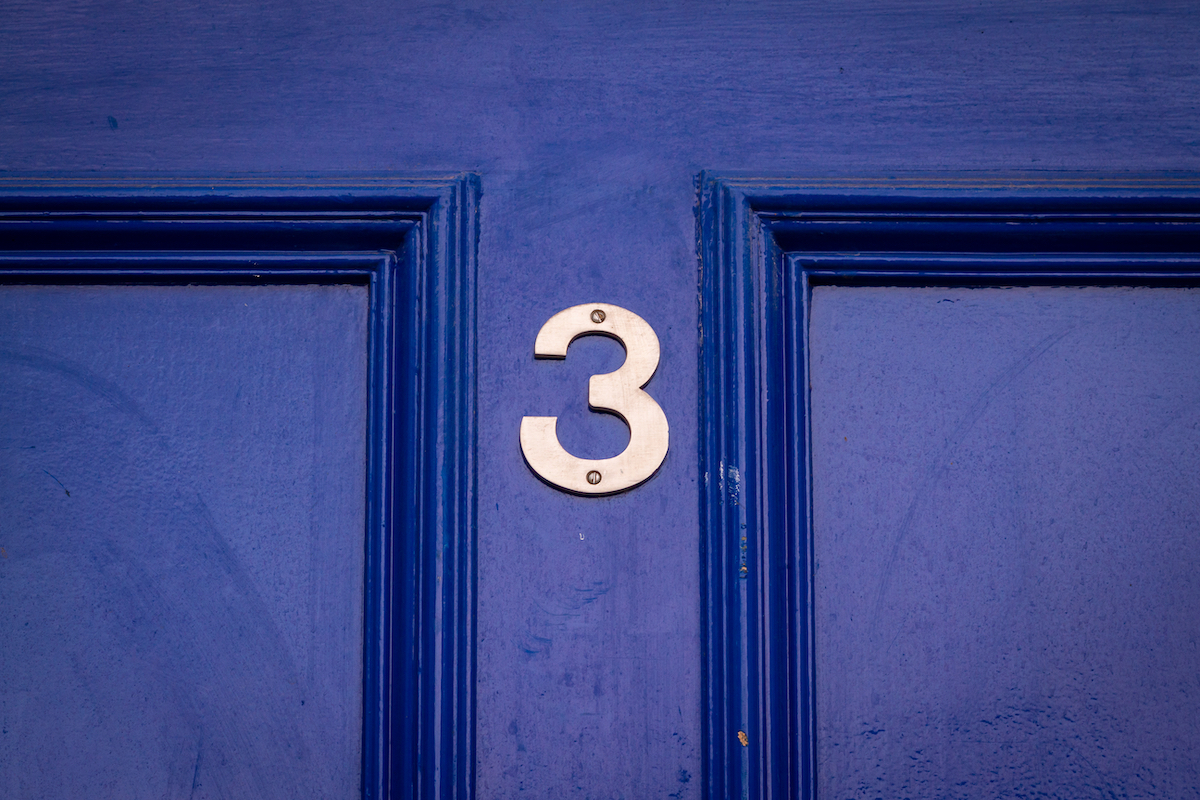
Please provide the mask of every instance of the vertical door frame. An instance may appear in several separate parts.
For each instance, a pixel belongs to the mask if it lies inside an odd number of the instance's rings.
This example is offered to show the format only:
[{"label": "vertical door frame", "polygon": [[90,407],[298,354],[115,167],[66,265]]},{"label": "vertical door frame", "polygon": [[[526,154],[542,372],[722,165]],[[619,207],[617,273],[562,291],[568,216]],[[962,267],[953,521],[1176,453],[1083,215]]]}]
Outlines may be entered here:
[{"label": "vertical door frame", "polygon": [[704,174],[699,176],[698,237],[700,265],[700,419],[703,797],[710,798],[817,798],[816,690],[814,647],[814,557],[812,541],[807,320],[812,286],[822,284],[894,286],[1003,285],[1200,285],[1200,175],[997,174],[898,175],[804,180]]},{"label": "vertical door frame", "polygon": [[474,796],[476,447],[476,273],[479,179],[469,174],[427,177],[175,176],[136,174],[127,176],[25,175],[0,177],[0,283],[109,284],[187,284],[358,283],[370,286],[366,527],[365,536],[363,798],[469,798]]}]

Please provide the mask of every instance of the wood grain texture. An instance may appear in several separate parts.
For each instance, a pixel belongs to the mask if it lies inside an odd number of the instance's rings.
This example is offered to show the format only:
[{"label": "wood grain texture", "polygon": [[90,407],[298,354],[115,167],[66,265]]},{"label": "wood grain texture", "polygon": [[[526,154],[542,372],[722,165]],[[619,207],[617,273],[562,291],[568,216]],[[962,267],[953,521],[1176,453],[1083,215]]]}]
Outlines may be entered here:
[{"label": "wood grain texture", "polygon": [[952,2],[797,5],[792,3],[508,4],[367,3],[335,10],[321,4],[157,3],[17,3],[7,6],[3,63],[7,168],[189,168],[279,169],[484,168],[624,155],[711,168],[798,171],[852,167],[1039,167],[1170,168],[1194,166],[1196,101],[1195,10],[1193,3],[1003,3],[971,8]]}]

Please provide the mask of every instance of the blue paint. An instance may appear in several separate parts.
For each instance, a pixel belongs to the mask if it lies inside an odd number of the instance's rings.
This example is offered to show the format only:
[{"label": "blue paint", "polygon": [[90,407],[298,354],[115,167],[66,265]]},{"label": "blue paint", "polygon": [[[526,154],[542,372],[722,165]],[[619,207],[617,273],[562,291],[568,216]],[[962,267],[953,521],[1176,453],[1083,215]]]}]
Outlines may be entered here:
[{"label": "blue paint", "polygon": [[[869,788],[886,796],[976,797],[988,793],[1064,796],[1186,797],[1200,785],[1200,769],[1185,745],[1200,738],[1194,642],[1200,582],[1191,566],[1200,561],[1200,491],[1192,469],[1200,439],[1200,288],[1058,287],[948,289],[820,286],[813,289],[811,327],[814,592],[819,797],[857,796]],[[951,307],[936,300],[948,293],[958,301]]]},{"label": "blue paint", "polygon": [[[367,286],[177,287],[7,286],[0,290],[2,497],[6,521],[0,603],[6,610],[0,666],[5,692],[0,758],[10,796],[84,796],[110,790],[130,798],[186,794],[194,783],[200,796],[251,792],[260,797],[293,797],[315,787],[326,797],[357,794],[362,764],[363,536],[366,525]],[[53,769],[13,771],[11,766],[43,763],[51,752],[62,753]]]},{"label": "blue paint", "polygon": [[[432,745],[482,797],[699,797],[708,792],[702,758],[700,547],[698,419],[696,175],[705,169],[777,175],[861,174],[877,184],[907,170],[1104,170],[1116,173],[1200,169],[1194,2],[1013,2],[972,7],[946,2],[803,3],[763,0],[712,3],[364,2],[335,8],[313,2],[113,3],[84,8],[74,2],[8,2],[0,32],[0,183],[32,173],[48,187],[59,170],[123,188],[127,212],[157,195],[164,173],[199,175],[186,206],[236,192],[205,188],[216,175],[297,206],[387,210],[390,199],[369,203],[354,186],[375,182],[384,196],[392,174],[480,174],[478,325],[460,324],[455,347],[479,344],[477,402],[449,414],[476,424],[480,438],[468,464],[442,464],[432,476],[479,475],[478,637],[463,640],[463,670],[477,669],[479,706],[461,758]],[[532,361],[530,339],[550,313],[594,298],[633,308],[656,329],[665,355],[651,388],[678,434],[661,472],[636,494],[592,502],[558,497],[530,477],[517,448],[516,421],[555,400],[565,374]],[[600,580],[613,588],[576,617],[562,614],[572,589]],[[577,446],[618,447],[620,429],[590,425],[580,413]],[[515,645],[528,633],[554,639],[552,655],[526,664]],[[730,467],[739,470],[740,501],[752,497],[754,465],[735,460],[709,477],[724,484]],[[303,253],[310,242],[289,222],[274,247]],[[449,217],[433,215],[425,232],[444,243]],[[400,180],[392,198],[430,194]],[[451,690],[451,717],[472,707]],[[456,517],[431,514],[422,519],[435,529]],[[451,357],[432,344],[423,352],[442,363]],[[290,174],[291,189],[262,188]],[[421,718],[436,728],[444,718],[430,710]],[[423,214],[424,200],[400,207]],[[693,776],[681,789],[678,769]]]},{"label": "blue paint", "polygon": [[[975,489],[942,499],[948,514],[963,512],[972,523],[931,534],[919,513],[943,481],[947,462],[1000,398],[1071,338],[1109,366],[1064,365],[1036,383],[1033,401],[1071,417],[1091,413],[1112,437],[1131,436],[1126,420],[1173,420],[1178,412],[1142,410],[1131,415],[1124,400],[1135,387],[1176,385],[1174,408],[1188,408],[1196,292],[1200,290],[1200,185],[1193,178],[1151,177],[1125,183],[1099,176],[1025,182],[1019,176],[914,177],[871,184],[846,179],[792,183],[705,177],[701,209],[701,468],[708,477],[737,469],[736,494],[731,480],[709,479],[704,486],[705,776],[714,795],[823,797],[881,791],[885,796],[971,796],[1048,790],[1051,795],[1085,784],[1074,772],[1097,748],[1107,748],[1111,760],[1085,783],[1097,790],[1173,796],[1194,786],[1194,768],[1170,753],[1173,741],[1194,739],[1197,708],[1157,728],[1146,727],[1136,704],[1162,704],[1157,690],[1138,694],[1117,678],[1101,691],[1134,699],[1099,715],[1076,696],[1038,707],[1056,717],[1087,718],[1087,743],[1044,721],[1018,719],[998,709],[986,724],[1014,726],[994,736],[1025,737],[1033,725],[1059,757],[1023,743],[1019,753],[984,748],[955,711],[956,696],[970,695],[970,677],[1006,655],[1000,649],[929,659],[922,646],[950,645],[942,604],[903,577],[912,571],[912,548],[937,555],[921,562],[925,575],[960,592],[949,607],[989,620],[980,629],[1009,644],[1028,646],[1056,622],[1028,612],[1028,604],[1066,607],[1087,616],[1087,597],[1027,584],[990,607],[988,580],[1019,572],[1027,557],[1019,547],[974,570],[962,567],[958,551],[1005,548],[1005,510],[1014,507],[1013,495],[973,514],[981,489],[1002,494],[985,468]],[[1171,674],[1175,690],[1189,682],[1190,659],[1175,648],[1184,627],[1163,631],[1156,600],[1126,610],[1122,622],[1098,626],[1100,647],[1115,649],[1125,637],[1118,625],[1159,630],[1145,655],[1136,651],[1112,657],[1123,674]],[[1086,660],[1087,638],[1058,632],[1056,658],[1029,657],[967,717],[989,708],[1025,709],[1039,699],[1020,688],[1053,675],[1080,674]],[[1179,457],[1153,446],[1141,453],[1144,482],[1105,480],[1106,497],[1134,521],[1162,503],[1152,486],[1176,472]],[[931,333],[911,307],[849,319],[814,314],[813,297],[871,298],[902,305],[914,296],[960,325]],[[1041,454],[1052,461],[1095,460],[1064,442],[1039,446],[1052,432],[1005,417],[976,444]],[[1157,548],[1121,544],[1122,555],[1090,556],[1087,562],[1107,571],[1127,558],[1134,573],[1158,571],[1168,565]],[[1064,400],[1108,367],[1118,372],[1115,407]],[[1006,480],[1060,498],[1086,495],[1079,487],[1052,488],[1054,476],[1010,465]],[[986,307],[984,287],[1018,285],[1041,305]],[[1086,539],[1098,527],[1089,510],[1058,513],[1057,522]],[[892,438],[904,436],[927,466],[904,481],[887,471],[910,462]],[[1148,328],[1136,350],[1114,342],[1106,321]],[[868,445],[845,454],[830,431],[861,420],[856,432]],[[898,403],[912,410],[905,422],[884,411],[862,418],[863,402]],[[1197,601],[1189,579],[1169,579],[1193,619]],[[1179,510],[1196,506],[1195,488],[1173,478]],[[947,404],[942,384],[968,383],[974,393]],[[854,538],[866,519],[889,530],[876,541]],[[1170,541],[1193,542],[1188,521],[1176,516]],[[1151,782],[1134,753],[1152,753],[1158,783]],[[1076,308],[1083,288],[1107,310]],[[1028,637],[1002,631],[1007,620],[1023,618]],[[831,350],[835,342],[872,341],[867,349]],[[897,484],[911,485],[907,505],[893,499]],[[969,350],[984,325],[990,349]],[[861,508],[858,525],[843,527],[847,509]],[[1134,368],[1157,357],[1157,373]],[[1085,337],[1074,330],[1085,323],[1095,330]],[[1070,561],[1049,545],[1046,556]]]},{"label": "blue paint", "polygon": [[[128,642],[102,638],[103,626],[72,626],[77,613],[49,614],[81,637],[72,662],[61,629],[35,636],[40,655],[28,664],[4,663],[4,686],[28,699],[31,672],[54,676],[76,664],[117,664],[157,630],[172,631],[154,668],[126,681],[124,666],[109,667],[106,694],[87,683],[97,711],[55,731],[65,749],[87,750],[131,715],[143,714],[170,753],[147,749],[140,762],[102,754],[35,773],[14,770],[1,778],[21,793],[79,793],[94,781],[153,796],[194,788],[198,795],[299,796],[317,785],[328,796],[433,796],[462,792],[469,783],[473,686],[468,646],[474,641],[473,343],[475,222],[475,183],[467,179],[276,185],[249,189],[237,183],[162,181],[130,210],[119,182],[101,186],[85,181],[10,185],[0,201],[0,229],[9,248],[0,269],[14,340],[0,350],[12,401],[29,412],[5,418],[21,432],[24,417],[44,409],[76,420],[70,393],[44,403],[19,376],[31,369],[87,391],[79,395],[183,453],[196,475],[189,480],[168,469],[168,459],[132,452],[129,434],[103,428],[74,457],[77,468],[123,482],[138,502],[169,511],[148,568],[138,567],[146,530],[128,527],[130,514],[113,504],[84,515],[115,543],[92,559],[109,582],[71,573],[71,597],[134,597],[153,609],[158,625],[134,629]],[[127,379],[152,405],[117,380],[128,367],[85,368],[60,350],[103,358],[121,354],[144,371]],[[27,533],[46,543],[62,538],[64,526],[45,514],[37,495],[20,493],[33,504]],[[55,685],[75,686],[64,678],[22,705],[20,721],[57,719]],[[262,296],[310,298],[306,307],[229,322]],[[46,737],[20,736],[5,764],[41,759]],[[355,318],[321,322],[345,291],[360,297]],[[349,342],[313,361],[326,368],[288,371],[310,348]],[[281,644],[289,630],[311,665],[300,671]],[[357,361],[361,367],[351,391],[329,375]],[[248,432],[229,431],[231,413],[249,402]],[[337,533],[338,559],[320,552],[322,526]],[[77,423],[51,420],[43,438],[56,442]],[[295,594],[277,610],[253,597],[282,591]],[[255,556],[258,572],[242,567],[247,555],[224,543],[227,534]],[[261,398],[249,389],[266,375],[281,382]],[[197,296],[234,309],[223,313],[186,304]],[[292,612],[298,602],[319,618],[309,627]],[[290,474],[282,457],[309,442]],[[140,686],[146,690],[141,706],[122,694]],[[306,553],[308,573],[297,573],[294,561]],[[221,466],[242,453],[241,472]],[[258,643],[259,657],[248,655],[243,640]],[[221,676],[219,703],[207,688]],[[334,187],[342,197],[332,210],[327,197]],[[46,451],[44,441],[14,453]],[[186,371],[199,358],[209,372]],[[120,305],[132,292],[135,314]],[[205,496],[228,496],[211,509]],[[162,468],[142,476],[141,463]]]}]

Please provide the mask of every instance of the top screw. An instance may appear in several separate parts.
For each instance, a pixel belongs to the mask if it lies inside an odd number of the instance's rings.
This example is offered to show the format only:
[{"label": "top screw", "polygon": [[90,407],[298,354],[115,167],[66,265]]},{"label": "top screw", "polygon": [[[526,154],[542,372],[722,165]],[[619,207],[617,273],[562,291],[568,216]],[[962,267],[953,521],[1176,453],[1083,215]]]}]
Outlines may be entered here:
[{"label": "top screw", "polygon": [[591,312],[590,318],[592,322],[598,324],[604,322],[606,315],[604,311],[600,309],[596,309]]}]

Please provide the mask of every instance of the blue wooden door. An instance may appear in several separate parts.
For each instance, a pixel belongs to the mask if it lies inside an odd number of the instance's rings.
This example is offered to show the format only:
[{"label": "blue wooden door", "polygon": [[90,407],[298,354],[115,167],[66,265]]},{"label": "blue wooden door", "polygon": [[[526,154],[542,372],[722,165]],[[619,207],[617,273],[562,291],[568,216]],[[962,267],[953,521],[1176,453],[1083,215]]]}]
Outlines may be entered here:
[{"label": "blue wooden door", "polygon": [[[917,170],[933,174],[901,209],[948,213],[959,190],[1014,197],[1042,181],[1083,182],[1093,202],[1187,195],[1178,174],[1200,169],[1193,5],[1017,2],[980,8],[933,2],[818,4],[743,1],[691,3],[300,2],[53,3],[6,7],[0,31],[0,176],[5,209],[25,232],[2,231],[6,335],[3,496],[20,528],[0,527],[0,589],[8,605],[0,680],[0,793],[20,797],[91,795],[300,796],[314,770],[328,783],[313,796],[675,798],[800,795],[803,758],[822,759],[820,719],[834,720],[834,684],[780,699],[750,681],[752,654],[718,622],[807,637],[802,611],[849,595],[779,606],[787,594],[740,606],[712,587],[741,580],[742,521],[713,537],[712,492],[749,509],[755,472],[746,459],[707,461],[709,433],[777,399],[754,341],[727,357],[744,395],[731,409],[708,407],[704,342],[734,308],[708,306],[711,252],[745,256],[760,243],[781,260],[856,247],[787,240],[789,193],[815,176],[841,177],[826,211]],[[521,418],[558,415],[562,445],[583,458],[614,456],[627,441],[620,419],[588,411],[587,380],[621,363],[620,345],[597,336],[577,340],[564,362],[534,359],[533,337],[555,312],[590,301],[624,307],[646,320],[662,344],[659,368],[646,388],[670,421],[670,448],[658,474],[630,492],[598,499],[563,493],[539,479],[521,458]],[[754,213],[780,212],[778,235],[760,237],[744,207],[726,203],[719,237],[708,237],[705,175],[782,178]],[[124,597],[124,620],[158,575],[177,629],[160,645],[149,628],[120,628],[90,596]],[[178,559],[158,548],[126,556],[135,533],[168,512],[180,515]],[[179,473],[124,443],[178,431]],[[356,529],[361,514],[361,560],[325,560],[328,531]],[[73,510],[117,478],[133,509],[112,504],[109,518]],[[366,358],[366,422],[334,413],[359,401],[339,388]],[[40,440],[92,459],[73,473],[32,455]],[[364,496],[343,477],[351,441],[364,441]],[[315,310],[368,286],[363,339],[357,300],[323,323]],[[1012,572],[997,572],[999,590],[972,579],[974,609],[993,591],[1025,592]],[[260,385],[259,416],[240,418],[238,386]],[[118,233],[145,215],[168,221],[136,243]],[[1125,766],[1107,773],[1111,793],[1142,791]],[[805,269],[742,274],[734,293]],[[225,571],[203,559],[216,529],[226,538]],[[73,530],[85,521],[112,533],[115,552]],[[109,743],[105,731],[132,731],[140,721],[160,732]],[[869,796],[857,783],[824,785],[827,795]],[[361,665],[330,652],[358,636]],[[191,215],[184,241],[169,234],[171,214]],[[271,301],[256,320],[227,316],[262,299]],[[58,572],[67,598],[43,605]],[[219,683],[221,710],[196,711]],[[337,332],[346,351],[312,350]],[[375,286],[400,276],[381,308]],[[321,710],[309,709],[310,687],[324,687]],[[836,393],[817,397],[837,423]],[[259,649],[253,665],[239,655],[244,639]],[[45,233],[55,213],[72,234]],[[318,718],[343,726],[332,744]],[[1125,740],[1117,715],[1102,735]],[[1076,760],[1038,762],[1068,774]],[[747,522],[747,560],[760,529]],[[217,660],[183,664],[199,648]],[[862,689],[841,687],[877,713]],[[976,253],[963,233],[951,250]],[[895,579],[872,597],[896,598]],[[390,361],[374,348],[388,331]],[[175,602],[195,587],[197,608]],[[31,548],[60,535],[61,550]],[[343,679],[360,669],[358,695]],[[134,555],[153,562],[137,578]]]}]

